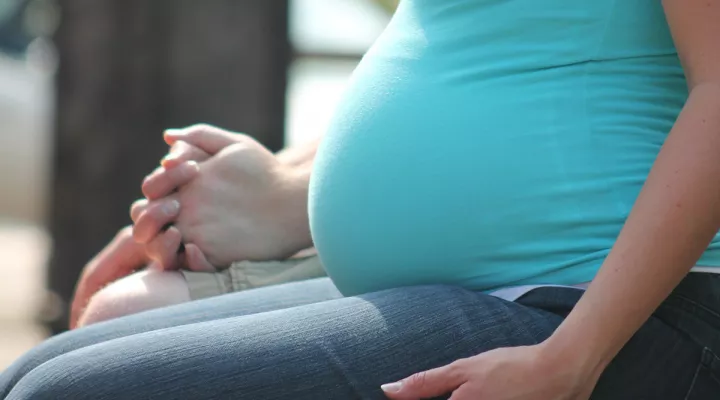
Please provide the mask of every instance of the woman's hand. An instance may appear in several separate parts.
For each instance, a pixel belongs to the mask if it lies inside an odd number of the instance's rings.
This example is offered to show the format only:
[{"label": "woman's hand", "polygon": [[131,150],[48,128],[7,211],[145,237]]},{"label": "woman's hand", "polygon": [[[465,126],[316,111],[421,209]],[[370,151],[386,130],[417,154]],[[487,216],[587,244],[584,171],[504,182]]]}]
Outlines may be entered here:
[{"label": "woman's hand", "polygon": [[[135,204],[131,212],[135,225],[135,240],[149,245],[160,238],[167,239],[157,247],[165,253],[159,260],[165,267],[173,262],[172,256],[178,249],[181,241],[185,244],[187,264],[198,258],[200,264],[224,266],[238,260],[261,260],[285,258],[311,245],[306,209],[309,172],[296,169],[280,163],[270,151],[248,136],[228,133],[215,128],[201,126],[167,133],[165,138],[171,144],[181,141],[200,149],[213,157],[198,164],[182,161],[164,162],[165,168],[149,177],[142,188],[148,199]],[[169,224],[175,225],[159,236],[162,228]],[[178,191],[172,194],[168,191],[178,187]]]},{"label": "woman's hand", "polygon": [[70,325],[71,329],[75,329],[78,321],[91,297],[101,289],[109,284],[134,272],[139,269],[144,267],[150,262],[143,247],[133,240],[131,227],[122,228],[112,241],[84,267],[75,291],[71,306]]},{"label": "woman's hand", "polygon": [[600,372],[590,371],[576,365],[571,358],[563,360],[558,354],[550,354],[548,347],[544,344],[532,346],[496,349],[470,358],[459,360],[449,365],[428,371],[418,373],[393,384],[383,385],[383,389],[389,398],[397,400],[412,400],[432,398],[452,393],[451,400],[588,400],[600,376]]},{"label": "woman's hand", "polygon": [[[161,162],[161,166],[145,178],[142,186],[143,192],[147,197],[134,203],[131,209],[131,216],[134,221],[146,212],[146,220],[155,217],[163,220],[176,218],[179,213],[179,202],[173,194],[179,187],[188,183],[198,175],[198,163],[208,159],[212,156],[196,146],[180,141],[175,141],[171,146],[170,152]],[[192,270],[202,272],[210,272],[215,270],[196,247],[191,245],[189,251],[184,254],[177,254],[182,242],[182,235],[176,227],[170,226],[160,231],[154,230],[152,223],[144,223],[140,231],[134,230],[134,236],[140,245],[144,247],[146,255],[163,269],[175,269],[181,266],[185,266]]]}]

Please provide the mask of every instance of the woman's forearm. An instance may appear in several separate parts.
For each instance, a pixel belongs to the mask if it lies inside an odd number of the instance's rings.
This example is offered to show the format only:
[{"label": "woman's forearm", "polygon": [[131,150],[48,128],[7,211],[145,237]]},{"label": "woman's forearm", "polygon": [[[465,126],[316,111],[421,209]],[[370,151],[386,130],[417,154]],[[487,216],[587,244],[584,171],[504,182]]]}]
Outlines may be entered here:
[{"label": "woman's forearm", "polygon": [[318,138],[305,143],[285,148],[277,153],[276,156],[281,163],[294,167],[311,168],[321,139]]},{"label": "woman's forearm", "polygon": [[545,344],[551,353],[588,370],[601,371],[613,358],[696,263],[720,227],[720,85],[704,84],[693,88],[687,103],[661,151],[626,223],[614,247],[584,296],[565,321]]}]

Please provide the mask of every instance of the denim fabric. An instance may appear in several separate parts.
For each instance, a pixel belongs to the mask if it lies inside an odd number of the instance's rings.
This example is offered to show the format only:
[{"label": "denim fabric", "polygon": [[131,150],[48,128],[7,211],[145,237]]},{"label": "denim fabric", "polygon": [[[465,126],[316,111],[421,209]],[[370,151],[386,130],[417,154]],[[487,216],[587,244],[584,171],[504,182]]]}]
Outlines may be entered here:
[{"label": "denim fabric", "polygon": [[[720,349],[720,274],[691,273],[682,282],[622,350],[605,371],[593,393],[592,400],[691,400],[720,399],[720,360],[717,356]],[[548,287],[536,289],[516,301],[530,307],[537,307],[562,315],[568,314],[583,292],[565,288]]]},{"label": "denim fabric", "polygon": [[720,274],[690,274],[656,312],[657,318],[674,327],[703,348],[701,360],[696,369],[691,388],[687,395],[687,400],[696,400],[710,398],[720,399],[720,342]]},{"label": "denim fabric", "polygon": [[31,350],[0,374],[0,398],[5,398],[19,379],[41,364],[57,356],[85,347],[110,340],[156,330],[207,321],[270,311],[340,298],[340,294],[328,279],[316,279],[293,284],[273,286],[254,290],[249,294],[213,298],[158,310],[154,310],[94,325],[53,337]]},{"label": "denim fabric", "polygon": [[[424,286],[394,289],[350,298],[339,298],[329,279],[311,281],[248,291],[136,315],[58,336],[26,355],[0,377],[0,391],[8,399],[223,399],[228,398],[271,399],[384,399],[378,385],[495,348],[538,343],[550,335],[581,296],[583,291],[566,288],[538,288],[513,303],[453,286]],[[720,299],[720,277],[700,274],[689,277],[632,339],[602,376],[592,400],[717,399],[720,392],[718,350]]]}]

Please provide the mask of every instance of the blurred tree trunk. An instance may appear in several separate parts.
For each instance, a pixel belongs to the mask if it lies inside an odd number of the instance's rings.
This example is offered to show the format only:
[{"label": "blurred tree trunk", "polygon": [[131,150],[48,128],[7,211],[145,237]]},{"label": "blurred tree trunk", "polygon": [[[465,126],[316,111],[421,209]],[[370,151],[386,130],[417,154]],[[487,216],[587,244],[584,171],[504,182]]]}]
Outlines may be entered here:
[{"label": "blurred tree trunk", "polygon": [[67,328],[67,307],[80,271],[84,264],[106,244],[121,227],[129,223],[128,208],[132,201],[141,196],[140,183],[143,177],[154,169],[167,149],[161,138],[163,129],[204,122],[251,134],[275,151],[283,144],[286,72],[290,51],[287,33],[288,0],[59,0],[62,19],[54,39],[58,49],[60,63],[56,82],[57,96],[53,193],[50,227],[54,242],[48,277],[52,312],[44,313],[54,334]]}]

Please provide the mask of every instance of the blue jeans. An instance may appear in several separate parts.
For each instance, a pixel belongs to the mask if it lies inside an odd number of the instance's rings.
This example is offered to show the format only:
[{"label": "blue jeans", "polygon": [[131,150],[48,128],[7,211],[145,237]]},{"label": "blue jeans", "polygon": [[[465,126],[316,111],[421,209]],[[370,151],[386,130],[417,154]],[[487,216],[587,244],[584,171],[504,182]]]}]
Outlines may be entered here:
[{"label": "blue jeans", "polygon": [[[582,295],[582,291],[568,288],[538,288],[513,303],[453,286],[427,286],[400,288],[343,299],[326,278],[232,294],[122,318],[54,337],[24,356],[0,376],[0,396],[8,400],[81,399],[384,399],[379,385],[496,348],[539,343],[552,333]],[[699,400],[720,398],[720,292],[720,275],[690,274],[625,347],[602,376],[592,399],[633,400]]]}]

